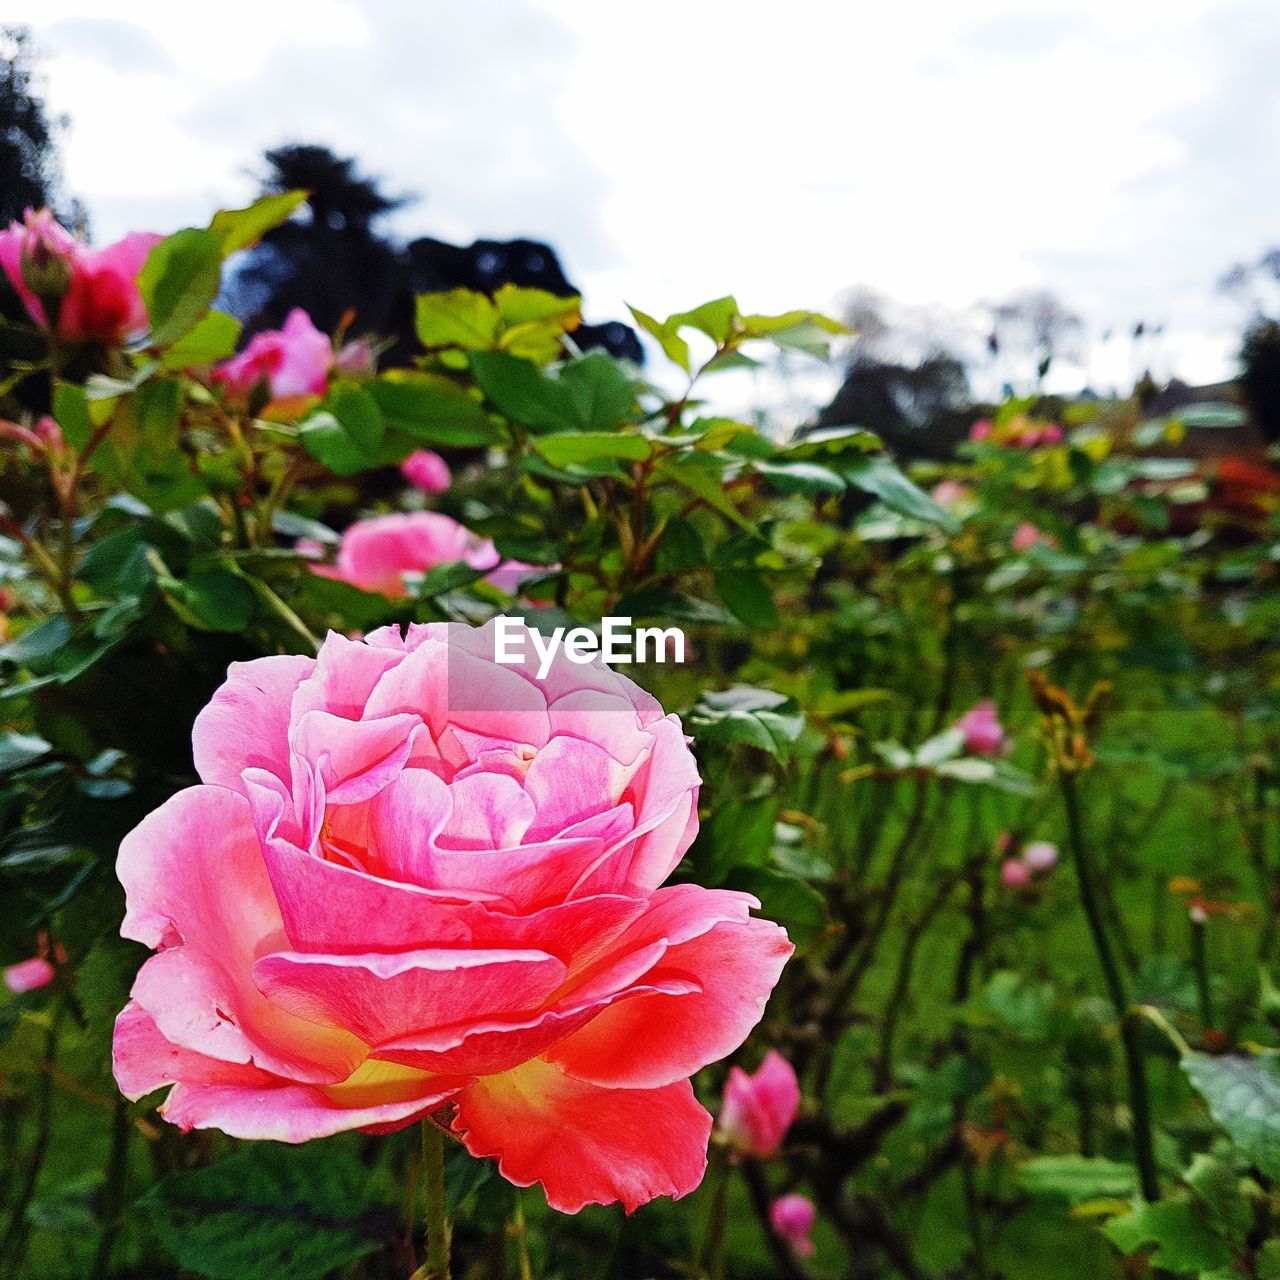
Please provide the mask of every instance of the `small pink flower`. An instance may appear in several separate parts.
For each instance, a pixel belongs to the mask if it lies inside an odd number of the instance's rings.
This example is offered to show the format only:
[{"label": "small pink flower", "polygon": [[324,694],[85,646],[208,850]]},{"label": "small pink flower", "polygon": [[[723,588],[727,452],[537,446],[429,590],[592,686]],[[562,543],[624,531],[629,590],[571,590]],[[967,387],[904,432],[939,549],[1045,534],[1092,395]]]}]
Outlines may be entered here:
[{"label": "small pink flower", "polygon": [[[147,257],[162,237],[151,233],[134,233],[98,251],[75,239],[55,221],[49,210],[27,211],[23,223],[14,222],[0,234],[0,264],[35,324],[49,329],[49,303],[56,301],[56,323],[53,327],[58,337],[71,342],[94,341],[115,344],[146,329],[148,320],[136,279]],[[36,281],[47,281],[48,293],[40,284]]]},{"label": "small pink flower", "polygon": [[815,1223],[816,1215],[812,1202],[803,1194],[791,1193],[776,1199],[770,1207],[769,1218],[774,1231],[786,1241],[797,1255],[803,1257],[813,1257],[815,1247],[810,1237]]},{"label": "small pink flower", "polygon": [[949,509],[971,497],[973,492],[968,486],[953,480],[944,480],[935,486],[931,493],[931,497],[936,504],[944,508]]},{"label": "small pink flower", "polygon": [[16,994],[30,992],[44,987],[52,981],[56,973],[54,966],[44,956],[37,956],[4,968],[4,983],[10,991]]},{"label": "small pink flower", "polygon": [[337,371],[346,375],[361,375],[373,372],[375,363],[374,353],[369,343],[363,339],[357,339],[345,344],[336,355],[335,366]]},{"label": "small pink flower", "polygon": [[478,536],[442,512],[395,513],[353,523],[343,535],[334,566],[314,565],[312,571],[397,600],[408,594],[404,575],[460,561],[475,569],[486,571],[486,580],[513,595],[522,580],[539,569],[517,561],[502,561],[492,541]]},{"label": "small pink flower", "polygon": [[307,313],[300,308],[293,308],[280,330],[265,331],[254,336],[242,353],[216,367],[211,374],[213,382],[224,387],[228,400],[244,404],[260,384],[265,384],[269,398],[275,400],[310,395],[323,395],[327,389],[329,374],[335,363],[331,341],[315,327]]},{"label": "small pink flower", "polygon": [[1003,885],[1007,888],[1019,890],[1027,887],[1031,882],[1032,875],[1030,867],[1020,859],[1006,859],[1001,866],[1000,878]]},{"label": "small pink flower", "polygon": [[1028,869],[1034,872],[1046,872],[1052,869],[1057,863],[1059,859],[1059,849],[1050,842],[1038,841],[1027,844],[1022,852],[1022,861]]},{"label": "small pink flower", "polygon": [[720,1130],[739,1153],[767,1159],[775,1154],[799,1110],[800,1090],[795,1073],[788,1061],[771,1049],[753,1076],[735,1066],[730,1070],[719,1120]]},{"label": "small pink flower", "polygon": [[998,719],[996,705],[992,700],[983,700],[978,703],[957,722],[956,726],[964,736],[966,749],[970,754],[982,756],[999,755],[1007,745],[1006,735]]},{"label": "small pink flower", "polygon": [[1043,536],[1038,528],[1034,524],[1024,521],[1018,525],[1010,541],[1011,548],[1019,553],[1025,551],[1044,540]]},{"label": "small pink flower", "polygon": [[446,491],[450,486],[452,477],[448,465],[440,455],[431,450],[421,449],[411,454],[401,465],[401,472],[412,486],[422,492],[429,494],[436,494]]},{"label": "small pink flower", "polygon": [[976,443],[987,439],[992,433],[994,429],[992,422],[986,419],[980,419],[973,423],[969,432],[969,441]]}]

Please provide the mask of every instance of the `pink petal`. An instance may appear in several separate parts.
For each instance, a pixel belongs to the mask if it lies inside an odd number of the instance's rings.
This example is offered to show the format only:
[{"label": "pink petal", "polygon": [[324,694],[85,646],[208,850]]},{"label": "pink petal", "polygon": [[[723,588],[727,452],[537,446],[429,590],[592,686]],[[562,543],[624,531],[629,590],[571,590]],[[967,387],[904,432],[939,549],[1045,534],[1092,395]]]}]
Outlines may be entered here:
[{"label": "pink petal", "polygon": [[505,1015],[514,1018],[538,1008],[559,986],[568,970],[557,958],[537,951],[426,950],[384,955],[323,955],[289,952],[265,956],[253,965],[253,978],[272,1003],[305,1020],[354,1032],[365,1044],[374,1045],[404,1037],[422,1029],[460,1024]]},{"label": "pink petal", "polygon": [[587,1204],[622,1202],[628,1213],[657,1196],[681,1197],[696,1188],[704,1175],[711,1119],[695,1098],[688,1080],[654,1090],[602,1089],[570,1079],[549,1064],[536,1059],[513,1071],[483,1079],[460,1095],[454,1127],[473,1156],[496,1157],[503,1177],[519,1187],[542,1183],[550,1206],[560,1211],[574,1214]]},{"label": "pink petal", "polygon": [[315,659],[295,656],[276,656],[231,664],[226,682],[217,690],[209,704],[197,716],[193,731],[193,750],[196,768],[202,782],[246,791],[240,777],[246,768],[263,768],[285,782],[290,780],[288,736],[291,700],[299,686],[315,670]]}]

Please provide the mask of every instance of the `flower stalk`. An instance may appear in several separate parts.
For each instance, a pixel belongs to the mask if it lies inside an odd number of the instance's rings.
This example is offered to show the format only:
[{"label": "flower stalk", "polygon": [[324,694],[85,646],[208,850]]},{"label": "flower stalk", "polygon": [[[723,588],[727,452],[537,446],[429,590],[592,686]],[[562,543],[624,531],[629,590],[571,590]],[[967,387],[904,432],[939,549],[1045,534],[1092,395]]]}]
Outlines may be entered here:
[{"label": "flower stalk", "polygon": [[451,1280],[450,1261],[451,1230],[446,1207],[444,1159],[445,1140],[443,1131],[429,1117],[421,1123],[426,1237],[426,1261],[414,1273],[410,1280]]}]

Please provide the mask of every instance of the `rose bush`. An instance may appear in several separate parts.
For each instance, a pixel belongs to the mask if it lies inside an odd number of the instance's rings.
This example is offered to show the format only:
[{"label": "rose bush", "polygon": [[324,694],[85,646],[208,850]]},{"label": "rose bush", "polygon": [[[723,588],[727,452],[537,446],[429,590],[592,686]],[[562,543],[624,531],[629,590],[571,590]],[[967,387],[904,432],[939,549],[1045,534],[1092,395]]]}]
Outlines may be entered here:
[{"label": "rose bush", "polygon": [[119,1086],[132,1098],[172,1084],[163,1114],[182,1129],[215,1127],[235,1136],[297,1142],[354,1128],[388,1130],[449,1106],[448,1123],[475,1156],[495,1156],[504,1175],[518,1186],[541,1182],[556,1209],[620,1200],[629,1210],[657,1195],[684,1195],[701,1181],[711,1121],[689,1086],[691,1072],[735,1049],[754,1025],[792,947],[780,927],[750,916],[751,895],[684,884],[662,887],[697,832],[698,773],[679,722],[630,681],[600,665],[576,665],[561,655],[542,684],[526,669],[493,662],[493,629],[431,623],[351,641],[331,633],[316,659],[274,656],[238,665],[195,724],[193,749],[202,784],[176,795],[124,840],[117,869],[128,899],[123,934],[154,948],[116,1025],[114,1060]]}]

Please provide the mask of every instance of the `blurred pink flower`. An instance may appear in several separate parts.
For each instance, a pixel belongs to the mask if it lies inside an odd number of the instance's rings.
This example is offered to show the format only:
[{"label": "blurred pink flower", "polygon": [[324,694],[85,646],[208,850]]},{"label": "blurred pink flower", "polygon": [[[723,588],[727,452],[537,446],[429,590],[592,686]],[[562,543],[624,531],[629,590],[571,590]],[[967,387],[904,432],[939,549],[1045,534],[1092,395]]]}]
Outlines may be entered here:
[{"label": "blurred pink flower", "polygon": [[1050,842],[1038,841],[1029,843],[1022,850],[1021,860],[1028,869],[1034,872],[1046,872],[1054,867],[1059,859],[1059,849]]},{"label": "blurred pink flower", "polygon": [[786,1241],[797,1255],[803,1257],[812,1257],[816,1249],[810,1237],[816,1218],[815,1208],[807,1197],[799,1193],[791,1193],[776,1199],[770,1207],[769,1218],[774,1231]]},{"label": "blurred pink flower", "polygon": [[1011,538],[1010,545],[1013,550],[1019,552],[1026,551],[1031,547],[1044,540],[1040,530],[1032,523],[1025,521],[1019,524]]},{"label": "blurred pink flower", "polygon": [[1025,862],[1019,859],[1006,859],[1001,866],[1000,878],[1002,883],[1006,888],[1017,889],[1025,888],[1030,884],[1032,876],[1031,870]]},{"label": "blurred pink flower", "polygon": [[431,450],[421,449],[413,453],[401,463],[401,472],[412,486],[422,492],[429,494],[436,494],[446,491],[450,486],[452,477],[448,465],[440,455]]},{"label": "blurred pink flower", "polygon": [[968,437],[971,442],[980,442],[988,438],[992,433],[994,429],[992,422],[986,419],[981,419],[974,422],[971,426]]},{"label": "blurred pink flower", "polygon": [[374,372],[375,358],[373,349],[365,339],[357,339],[347,343],[338,351],[335,361],[335,370],[346,375],[360,375]]},{"label": "blurred pink flower", "polygon": [[1061,443],[1063,436],[1062,428],[1057,423],[1050,423],[1040,428],[1038,442],[1041,447]]},{"label": "blurred pink flower", "polygon": [[99,251],[79,242],[57,223],[49,210],[27,210],[23,223],[14,222],[0,234],[0,265],[35,323],[48,330],[50,312],[57,314],[53,330],[58,337],[70,342],[93,341],[115,344],[146,329],[148,320],[136,279],[147,257],[162,237],[151,233],[133,233]]},{"label": "blurred pink flower", "polygon": [[935,486],[930,495],[936,504],[944,508],[950,508],[972,496],[972,491],[969,486],[954,480],[944,480]]},{"label": "blurred pink flower", "polygon": [[224,388],[229,399],[238,403],[247,402],[258,384],[265,384],[269,398],[273,400],[308,395],[323,395],[327,389],[329,375],[335,359],[331,341],[315,327],[306,311],[295,307],[287,316],[282,329],[265,331],[254,336],[239,355],[215,367],[211,380]]},{"label": "blurred pink flower", "polygon": [[15,994],[21,994],[39,989],[49,984],[57,973],[54,967],[44,956],[37,956],[4,968],[4,979],[6,987]]},{"label": "blurred pink flower", "polygon": [[542,569],[516,561],[502,561],[493,542],[471,532],[446,514],[434,512],[394,513],[356,522],[344,532],[335,565],[312,565],[315,573],[346,582],[367,591],[381,593],[395,599],[407,596],[405,574],[424,572],[439,565],[462,561],[474,569],[485,570],[485,579],[512,595],[525,577]]},{"label": "blurred pink flower", "polygon": [[988,756],[999,754],[1008,746],[1004,730],[998,719],[996,705],[993,700],[983,700],[978,703],[959,720],[955,726],[963,734],[967,751],[973,755]]},{"label": "blurred pink flower", "polygon": [[720,1130],[739,1153],[767,1159],[775,1154],[799,1110],[800,1090],[794,1070],[786,1059],[771,1049],[753,1076],[738,1067],[731,1068],[726,1085],[719,1121]]}]

